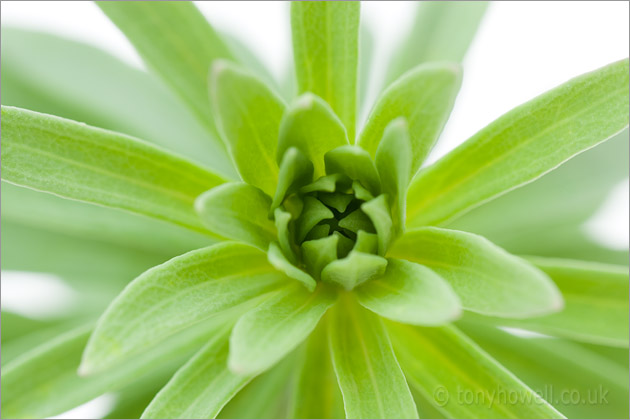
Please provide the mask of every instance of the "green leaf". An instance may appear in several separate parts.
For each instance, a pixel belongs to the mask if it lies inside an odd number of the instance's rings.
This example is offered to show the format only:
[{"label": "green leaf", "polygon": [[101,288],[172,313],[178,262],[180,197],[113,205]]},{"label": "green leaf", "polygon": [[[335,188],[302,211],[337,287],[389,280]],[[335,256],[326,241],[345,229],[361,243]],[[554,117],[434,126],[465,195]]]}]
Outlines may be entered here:
[{"label": "green leaf", "polygon": [[579,261],[533,257],[526,258],[550,276],[562,293],[565,303],[564,309],[558,313],[516,322],[512,321],[494,320],[498,324],[508,325],[587,342],[611,346],[628,347],[629,339],[628,304],[629,282],[628,267]]},{"label": "green leaf", "polygon": [[186,364],[181,367],[166,385],[155,397],[143,413],[141,418],[179,418],[198,419],[215,418],[223,407],[252,377],[232,374],[227,367],[227,361],[229,350],[229,333],[231,329],[229,326],[218,330],[204,347],[195,354]]},{"label": "green leaf", "polygon": [[179,331],[233,308],[277,287],[287,279],[269,264],[265,253],[246,245],[235,243],[223,243],[214,246],[190,252],[151,269],[133,281],[113,302],[101,318],[86,348],[81,367],[81,372],[90,373],[103,370],[130,356],[159,345],[161,341]]},{"label": "green leaf", "polygon": [[345,145],[329,151],[324,155],[326,171],[327,175],[338,174],[342,174],[347,175],[350,179],[357,180],[373,194],[378,195],[381,189],[379,176],[373,161],[368,153],[359,146]]},{"label": "green leaf", "polygon": [[290,147],[283,155],[280,165],[278,183],[271,207],[272,211],[281,205],[286,196],[297,191],[299,188],[311,183],[313,179],[313,165],[298,148]]},{"label": "green leaf", "polygon": [[459,299],[445,280],[428,268],[408,261],[389,259],[384,275],[361,286],[356,291],[356,295],[360,304],[385,318],[409,324],[432,326],[444,324],[458,318],[461,313],[461,305]]},{"label": "green leaf", "polygon": [[260,80],[227,61],[219,60],[213,64],[211,73],[210,92],[218,128],[244,181],[261,189],[270,196],[274,195],[278,178],[279,169],[275,159],[278,139],[280,122],[285,109],[284,102]]},{"label": "green leaf", "polygon": [[344,124],[348,132],[348,137],[353,141],[355,133],[357,102],[357,82],[359,46],[359,26],[360,4],[356,2],[291,2],[291,25],[293,40],[293,48],[299,93],[312,92],[328,102]]},{"label": "green leaf", "polygon": [[124,3],[106,2],[97,4],[131,42],[149,68],[160,76],[185,102],[191,110],[208,128],[212,133],[216,133],[207,94],[207,81],[210,65],[214,60],[222,58],[231,59],[232,55],[224,42],[192,2],[178,2],[150,3],[138,1]]},{"label": "green leaf", "polygon": [[[165,221],[147,217],[121,210],[68,199],[2,182],[1,187],[2,200],[1,204],[2,222],[17,225],[32,232],[31,238],[39,230],[45,231],[44,236],[49,236],[53,233],[73,237],[80,240],[97,241],[122,247],[172,257],[188,251],[212,244],[216,240],[206,235]],[[11,248],[18,248],[23,244],[27,246],[37,246],[29,238],[16,235],[5,243],[12,243]],[[23,258],[16,252],[15,257]]]},{"label": "green leaf", "polygon": [[232,179],[238,176],[219,137],[210,133],[189,111],[181,101],[156,78],[144,71],[132,67],[106,52],[88,44],[59,37],[46,33],[34,32],[2,25],[2,104],[19,107],[83,122],[89,125],[119,132],[150,141],[210,167],[222,175]]},{"label": "green leaf", "polygon": [[297,233],[296,241],[299,243],[303,241],[307,234],[322,220],[335,218],[331,210],[326,207],[321,201],[313,197],[306,196],[303,198],[304,206],[302,212],[296,223]]},{"label": "green leaf", "polygon": [[239,319],[232,332],[230,339],[230,345],[229,366],[231,371],[241,374],[250,374],[259,373],[271,367],[301,343],[312,331],[328,308],[335,302],[337,292],[325,285],[321,285],[313,292],[307,292],[301,285],[291,284],[279,290],[270,298],[256,308]]},{"label": "green leaf", "polygon": [[408,126],[404,118],[399,118],[389,123],[378,146],[375,157],[375,164],[380,177],[383,193],[387,195],[388,201],[392,212],[395,231],[399,234],[404,229],[405,221],[406,196],[409,179],[411,160],[411,147]]},{"label": "green leaf", "polygon": [[359,145],[369,152],[373,158],[376,154],[379,143],[383,137],[386,128],[390,122],[399,117],[404,117],[408,123],[412,155],[410,177],[415,174],[437,140],[448,118],[461,83],[461,69],[459,65],[451,63],[428,63],[417,67],[406,73],[384,91],[369,114],[368,120],[359,137]]},{"label": "green leaf", "polygon": [[321,278],[323,282],[335,284],[342,287],[346,290],[350,290],[363,283],[379,277],[385,272],[387,265],[387,260],[380,256],[353,250],[344,258],[333,261],[324,267],[321,273]]},{"label": "green leaf", "polygon": [[190,162],[134,138],[56,117],[17,108],[2,106],[2,147],[3,179],[12,183],[56,194],[64,197],[122,209],[168,221],[197,231],[206,232],[193,208],[194,199],[202,192],[223,182],[221,178]]},{"label": "green leaf", "polygon": [[389,67],[387,82],[391,82],[405,72],[421,63],[439,61],[461,62],[472,40],[487,7],[487,2],[475,1],[456,1],[450,2],[428,1],[418,3],[416,13],[411,32],[394,56]]},{"label": "green leaf", "polygon": [[408,226],[443,224],[473,208],[510,190],[532,181],[579,153],[592,147],[616,134],[628,126],[628,104],[629,74],[628,60],[624,59],[573,79],[512,110],[489,125],[433,165],[425,169],[411,182],[407,206]]},{"label": "green leaf", "polygon": [[290,418],[303,419],[323,419],[327,418],[336,419],[345,418],[343,399],[335,375],[332,364],[327,333],[328,315],[326,315],[315,329],[306,342],[300,354],[300,364],[296,374],[295,387],[290,404]]},{"label": "green leaf", "polygon": [[299,281],[311,292],[316,288],[316,281],[311,276],[294,265],[289,261],[275,242],[272,242],[269,246],[267,254],[269,262],[277,269],[291,278]]},{"label": "green leaf", "polygon": [[374,46],[375,42],[374,31],[369,28],[363,21],[360,26],[359,39],[359,52],[358,75],[358,110],[359,116],[361,116],[367,104],[366,98],[369,90],[371,77],[373,73],[372,69],[374,60]]},{"label": "green leaf", "polygon": [[[415,388],[450,418],[564,418],[561,414],[481,349],[471,340],[453,326],[441,327],[415,327],[391,323],[388,327],[397,356],[411,386]],[[467,394],[475,397],[469,402]],[[517,402],[513,404],[513,398],[518,398]],[[500,395],[516,397],[500,397]]]},{"label": "green leaf", "polygon": [[343,395],[346,418],[418,418],[417,411],[406,381],[394,354],[388,335],[380,319],[375,315],[361,308],[348,293],[331,311],[331,317],[329,325],[329,339],[334,369]]},{"label": "green leaf", "polygon": [[212,232],[230,239],[246,242],[261,249],[266,250],[270,242],[277,239],[277,232],[275,223],[267,217],[271,204],[271,199],[257,188],[248,184],[235,182],[225,184],[207,191],[198,197],[195,203],[195,207],[205,226]]},{"label": "green leaf", "polygon": [[492,315],[510,318],[522,318],[547,314],[561,309],[563,305],[562,296],[555,285],[544,273],[525,261],[508,253],[480,236],[464,232],[428,227],[410,230],[395,243],[390,251],[389,256],[415,262],[428,267],[448,281],[461,300],[463,308],[486,315]]},{"label": "green leaf", "polygon": [[380,255],[385,255],[390,243],[393,238],[393,224],[390,212],[385,195],[380,195],[374,199],[361,205],[361,208],[366,215],[370,218],[376,230],[378,237],[378,241],[379,247],[378,251]]},{"label": "green leaf", "polygon": [[300,150],[313,163],[316,179],[325,175],[324,164],[324,154],[334,148],[348,144],[346,129],[328,103],[312,93],[305,93],[295,100],[292,105],[288,108],[281,121],[278,141],[277,160],[279,161],[290,147],[294,147]]},{"label": "green leaf", "polygon": [[301,244],[301,248],[303,261],[309,273],[319,280],[323,268],[333,261],[337,259],[337,253],[339,238],[337,235],[327,235],[319,239],[307,240]]}]

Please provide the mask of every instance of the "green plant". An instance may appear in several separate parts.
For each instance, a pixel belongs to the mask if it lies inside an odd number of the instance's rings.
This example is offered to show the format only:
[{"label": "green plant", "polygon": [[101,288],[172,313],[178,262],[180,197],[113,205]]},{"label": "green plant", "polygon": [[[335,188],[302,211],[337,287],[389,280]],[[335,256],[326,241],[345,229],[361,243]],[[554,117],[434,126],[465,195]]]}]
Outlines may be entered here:
[{"label": "green plant", "polygon": [[[147,64],[182,100],[184,112],[158,83],[89,48],[45,36],[2,28],[17,47],[3,52],[3,103],[29,107],[152,139],[165,148],[119,133],[16,107],[2,106],[2,180],[3,269],[54,272],[82,290],[85,307],[73,318],[37,323],[3,312],[2,407],[3,417],[42,417],[57,414],[111,390],[123,390],[112,417],[187,418],[234,417],[358,418],[467,417],[620,417],[628,415],[628,271],[619,258],[579,237],[579,224],[590,215],[614,181],[627,175],[628,98],[628,59],[573,79],[507,113],[431,166],[420,167],[442,131],[460,85],[460,61],[486,5],[482,3],[421,3],[417,21],[437,21],[439,25],[419,25],[392,64],[388,78],[393,81],[377,100],[364,127],[355,135],[357,103],[360,89],[359,2],[297,2],[290,5],[298,98],[287,88],[288,106],[279,89],[243,47],[214,31],[192,4],[184,2],[99,2],[99,6],[127,36]],[[42,69],[29,47],[54,55],[78,50],[106,82],[103,95],[85,95],[84,88],[97,89],[90,80],[68,79],[63,67]],[[576,404],[561,398],[545,401],[533,392],[542,385],[583,393],[601,385],[606,403]],[[558,337],[526,339],[505,333],[496,326],[514,326]],[[133,278],[95,323],[95,310]],[[129,89],[148,93],[126,104],[115,95]],[[40,70],[68,84],[37,85]],[[606,143],[547,174],[570,158],[611,138]],[[481,236],[485,233],[512,253],[541,255],[519,258]]]}]

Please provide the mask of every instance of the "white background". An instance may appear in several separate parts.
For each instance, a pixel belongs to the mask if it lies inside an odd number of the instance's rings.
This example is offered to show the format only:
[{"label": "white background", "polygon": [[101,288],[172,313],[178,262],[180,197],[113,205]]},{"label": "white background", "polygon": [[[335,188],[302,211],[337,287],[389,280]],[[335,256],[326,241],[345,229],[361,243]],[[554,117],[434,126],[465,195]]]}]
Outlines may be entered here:
[{"label": "white background", "polygon": [[[575,76],[628,56],[629,44],[629,2],[500,2],[491,4],[478,33],[464,61],[464,81],[453,114],[431,160],[435,159],[511,108]],[[5,2],[1,4],[2,24],[45,30],[100,46],[135,66],[142,67],[139,57],[123,36],[91,2]],[[231,33],[249,45],[277,78],[281,76],[289,64],[290,33],[288,19],[288,5],[284,2],[200,2],[198,6],[215,27]],[[375,34],[376,42],[369,102],[374,99],[378,78],[382,76],[392,48],[409,30],[415,5],[411,2],[366,2],[362,4],[362,17]],[[615,248],[628,248],[628,181],[620,185],[587,228],[596,239]],[[111,400],[96,400],[87,410],[73,413],[80,417],[100,415]],[[11,279],[3,275],[2,304],[7,304],[12,294]]]}]

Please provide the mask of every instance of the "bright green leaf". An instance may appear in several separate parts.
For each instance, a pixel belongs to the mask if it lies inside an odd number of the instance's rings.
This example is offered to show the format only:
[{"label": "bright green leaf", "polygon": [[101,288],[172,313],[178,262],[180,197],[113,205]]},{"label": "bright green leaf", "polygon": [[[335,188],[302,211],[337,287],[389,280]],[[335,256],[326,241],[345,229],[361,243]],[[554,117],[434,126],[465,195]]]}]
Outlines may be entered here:
[{"label": "bright green leaf", "polygon": [[344,258],[333,261],[323,268],[321,275],[322,281],[340,286],[347,290],[351,290],[358,285],[379,277],[385,272],[387,265],[387,260],[380,256],[357,251],[350,251],[350,253]]},{"label": "bright green leaf", "polygon": [[168,221],[202,232],[206,231],[194,211],[193,202],[198,194],[223,182],[221,178],[194,164],[134,138],[56,117],[16,108],[2,106],[2,178],[12,183],[52,193],[69,198],[122,209]]},{"label": "bright green leaf", "polygon": [[448,281],[461,300],[463,308],[486,315],[494,315],[509,318],[522,318],[547,314],[561,309],[563,305],[562,296],[555,285],[544,273],[525,261],[508,253],[482,237],[470,233],[436,228],[418,228],[407,232],[395,243],[390,251],[389,256],[415,262],[428,267]]},{"label": "bright green leaf", "polygon": [[357,180],[373,194],[378,195],[381,189],[380,184],[380,179],[374,163],[368,153],[359,146],[347,145],[329,151],[324,155],[326,171],[327,175],[336,174],[340,174],[347,175],[350,179]]},{"label": "bright green leaf", "polygon": [[281,205],[286,196],[294,192],[301,187],[311,183],[313,179],[313,165],[299,149],[292,147],[284,152],[280,165],[278,183],[271,207],[272,211]]},{"label": "bright green leaf", "polygon": [[532,181],[579,153],[592,147],[616,134],[628,126],[629,88],[629,75],[628,60],[624,59],[578,77],[514,109],[493,122],[436,163],[422,171],[411,183],[408,196],[407,213],[409,226],[443,224],[477,206],[515,188]]},{"label": "bright green leaf", "polygon": [[440,325],[458,318],[462,312],[459,299],[445,280],[427,267],[407,261],[390,259],[387,265],[387,269],[384,275],[361,286],[356,290],[357,298],[360,304],[385,318],[409,324],[431,326]]},{"label": "bright green leaf", "polygon": [[273,296],[239,319],[230,338],[230,345],[229,366],[231,371],[241,374],[259,373],[269,368],[300,344],[312,331],[328,308],[334,303],[337,294],[333,289],[321,284],[314,292],[308,292],[300,285],[291,284],[275,292]]},{"label": "bright green leaf", "polygon": [[332,219],[334,215],[331,210],[326,207],[320,200],[306,195],[303,200],[304,204],[303,210],[299,218],[296,223],[297,233],[296,242],[302,242],[311,229],[324,219]]},{"label": "bright green leaf", "polygon": [[195,207],[203,223],[210,231],[227,238],[242,241],[258,247],[263,250],[267,249],[269,242],[277,239],[277,231],[273,220],[268,219],[268,215],[271,204],[271,199],[256,187],[243,183],[227,183],[208,191],[199,196],[195,203]]},{"label": "bright green leaf", "polygon": [[375,228],[378,235],[379,247],[379,254],[384,256],[393,237],[393,224],[386,197],[385,195],[380,195],[374,199],[361,205],[361,208],[366,215],[370,218]]},{"label": "bright green leaf", "polygon": [[324,164],[324,154],[334,148],[348,144],[348,139],[345,127],[327,103],[317,96],[311,93],[305,93],[295,100],[283,116],[280,128],[278,141],[277,160],[279,161],[290,147],[295,147],[305,154],[314,165],[315,173],[315,179],[325,175]]},{"label": "bright green leaf", "polygon": [[412,155],[410,176],[414,175],[436,142],[448,118],[461,83],[461,70],[459,65],[451,63],[428,63],[417,67],[406,73],[384,91],[371,111],[366,124],[359,137],[359,144],[374,157],[386,128],[391,121],[399,117],[404,117],[408,123]]},{"label": "bright green leaf", "polygon": [[316,279],[320,279],[320,274],[323,268],[333,261],[337,259],[338,252],[337,251],[339,239],[338,235],[327,235],[319,239],[307,240],[301,244],[302,258],[307,269]]},{"label": "bright green leaf", "polygon": [[353,141],[355,131],[357,104],[357,82],[359,46],[359,24],[360,6],[359,2],[291,2],[291,24],[295,65],[299,93],[312,92],[327,101],[344,124],[348,132],[348,137]]},{"label": "bright green leaf", "polygon": [[279,169],[275,159],[280,123],[285,107],[284,102],[261,81],[245,71],[225,60],[220,60],[212,64],[210,92],[218,128],[243,180],[261,189],[270,196],[274,195],[278,178]]},{"label": "bright green leaf", "polygon": [[394,354],[388,335],[380,319],[375,315],[360,307],[351,296],[347,295],[331,311],[329,330],[330,346],[334,368],[343,395],[346,418],[418,418],[417,411],[406,381]]},{"label": "bright green leaf", "polygon": [[252,247],[236,243],[224,243],[190,252],[151,269],[133,281],[113,302],[101,318],[86,348],[81,367],[82,372],[89,373],[103,370],[123,359],[156,346],[163,340],[177,332],[239,305],[275,288],[286,281],[286,277],[277,271],[268,263],[266,254]]},{"label": "bright green leaf", "polygon": [[[565,418],[560,413],[487,354],[471,340],[453,326],[441,327],[414,327],[391,323],[388,327],[397,356],[410,384],[448,416],[452,418]],[[516,403],[512,403],[514,397],[518,399]],[[472,395],[470,402],[467,395]]]},{"label": "bright green leaf", "polygon": [[275,242],[272,242],[267,253],[269,262],[277,269],[285,274],[289,277],[299,281],[310,291],[314,290],[316,286],[316,282],[311,276],[294,265],[289,261]]}]

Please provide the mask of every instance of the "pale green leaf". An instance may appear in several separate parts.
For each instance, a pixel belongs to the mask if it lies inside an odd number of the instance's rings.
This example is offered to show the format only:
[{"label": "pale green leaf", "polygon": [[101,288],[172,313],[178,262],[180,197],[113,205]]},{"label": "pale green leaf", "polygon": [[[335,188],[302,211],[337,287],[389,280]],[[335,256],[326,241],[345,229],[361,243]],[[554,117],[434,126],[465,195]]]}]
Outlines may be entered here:
[{"label": "pale green leaf", "polygon": [[191,110],[208,128],[212,133],[216,133],[208,97],[207,79],[211,64],[214,60],[222,58],[234,58],[226,45],[213,28],[192,2],[162,2],[158,3],[138,1],[124,2],[98,2],[97,4],[131,42],[149,68],[163,79],[185,102]]},{"label": "pale green leaf", "polygon": [[362,21],[360,26],[359,39],[359,50],[358,77],[357,85],[358,83],[358,116],[361,116],[367,105],[366,97],[367,97],[373,73],[375,38],[374,31],[372,30]]},{"label": "pale green leaf", "polygon": [[387,82],[391,82],[408,70],[422,63],[436,61],[445,61],[461,62],[472,40],[487,7],[487,2],[477,1],[424,1],[417,3],[417,11],[409,34],[394,56],[389,67]]},{"label": "pale green leaf", "polygon": [[227,364],[229,349],[229,333],[231,329],[229,326],[216,331],[206,345],[193,356],[186,364],[181,367],[166,385],[155,397],[143,413],[141,417],[147,419],[164,418],[175,418],[202,419],[215,418],[223,407],[252,377],[236,375],[229,371]]},{"label": "pale green leaf", "polygon": [[334,215],[331,210],[326,207],[321,201],[313,197],[306,196],[303,198],[304,206],[302,212],[296,223],[297,233],[296,240],[298,243],[303,241],[307,234],[321,221],[327,219],[332,219]]},{"label": "pale green leaf", "polygon": [[407,261],[390,259],[387,265],[387,269],[384,275],[361,286],[356,291],[357,299],[361,305],[386,318],[408,324],[432,326],[444,324],[458,318],[461,313],[461,305],[459,299],[445,280],[427,267]]},{"label": "pale green leaf", "polygon": [[624,59],[573,79],[512,110],[490,124],[440,160],[417,175],[410,185],[407,207],[408,226],[443,224],[473,208],[502,194],[534,180],[579,153],[592,147],[616,134],[628,126],[629,76],[628,60]]},{"label": "pale green leaf", "polygon": [[409,182],[411,159],[411,149],[409,133],[409,128],[404,118],[399,118],[389,123],[378,146],[375,157],[375,164],[380,177],[383,191],[387,196],[390,207],[392,211],[394,228],[396,232],[400,232],[404,229],[405,223],[405,215],[407,188]]},{"label": "pale green leaf", "polygon": [[270,196],[274,195],[278,178],[279,169],[275,159],[280,123],[285,107],[284,102],[261,81],[245,71],[225,60],[220,60],[213,63],[210,84],[210,94],[219,131],[224,139],[240,174],[243,180],[261,189]]},{"label": "pale green leaf", "polygon": [[259,373],[271,367],[299,345],[312,331],[328,308],[335,302],[336,292],[328,286],[322,284],[313,292],[306,291],[301,285],[290,284],[275,292],[273,296],[239,319],[232,332],[230,339],[230,345],[229,366],[231,371],[241,374],[248,374]]},{"label": "pale green leaf", "polygon": [[346,290],[351,290],[358,285],[379,277],[385,272],[387,264],[387,260],[380,256],[353,250],[344,258],[333,261],[324,267],[321,273],[321,278],[323,282],[334,284],[342,287]]},{"label": "pale green leaf", "polygon": [[521,318],[544,315],[560,310],[563,305],[562,296],[552,281],[541,271],[525,261],[508,253],[480,236],[465,232],[428,227],[410,230],[395,243],[390,251],[389,256],[415,262],[428,267],[448,281],[461,300],[463,308],[486,315],[494,315],[509,318]]},{"label": "pale green leaf", "polygon": [[301,187],[311,183],[313,179],[313,165],[299,149],[292,147],[284,152],[280,165],[278,182],[271,207],[271,212],[281,205],[286,196],[295,192]]},{"label": "pale green leaf", "polygon": [[144,71],[132,67],[106,52],[86,43],[63,38],[47,33],[34,32],[2,25],[2,104],[15,106],[83,122],[89,125],[112,130],[150,141],[206,165],[229,178],[238,177],[219,136],[210,134],[204,125],[194,117],[180,100],[156,78]]},{"label": "pale green leaf", "polygon": [[290,407],[290,418],[305,419],[345,418],[343,400],[332,365],[327,333],[328,315],[325,316],[307,340],[300,354],[300,364],[296,373],[295,388],[291,396]]},{"label": "pale green leaf", "polygon": [[[400,324],[388,323],[388,327],[397,356],[411,386],[415,388],[450,418],[563,418],[565,417],[486,353],[470,339],[453,326],[441,327],[413,327]],[[500,394],[516,397],[498,398]],[[518,398],[517,402],[512,404],[513,398]],[[475,397],[470,401],[466,395]]]},{"label": "pale green leaf", "polygon": [[268,215],[271,204],[271,199],[256,187],[243,183],[227,183],[204,193],[198,197],[195,203],[195,207],[204,225],[212,232],[227,238],[246,242],[263,250],[267,249],[269,242],[277,239],[277,231],[273,220],[269,219]]},{"label": "pale green leaf", "polygon": [[542,317],[516,321],[492,320],[497,323],[541,332],[555,336],[565,337],[581,341],[611,346],[628,347],[629,341],[629,324],[628,320],[629,306],[628,298],[629,290],[629,275],[627,266],[623,266],[539,257],[528,257],[527,259],[550,276],[562,293],[565,303],[564,309],[560,312]]},{"label": "pale green leaf", "polygon": [[334,148],[348,144],[346,129],[329,105],[319,97],[311,93],[305,93],[295,100],[283,116],[281,122],[278,141],[277,160],[279,161],[290,147],[295,147],[305,154],[314,166],[315,179],[325,175],[324,164],[324,154]]},{"label": "pale green leaf", "polygon": [[314,290],[316,286],[315,280],[307,273],[301,270],[288,260],[279,247],[274,241],[269,246],[267,253],[268,259],[269,261],[275,268],[284,273],[289,277],[299,281],[310,291]]},{"label": "pale green leaf", "polygon": [[337,174],[342,174],[347,176],[351,179],[358,181],[375,196],[380,193],[381,189],[379,176],[373,161],[368,153],[359,146],[349,145],[345,145],[329,151],[324,155],[326,172],[328,175]]},{"label": "pale green leaf", "polygon": [[359,24],[360,6],[359,2],[293,2],[291,6],[291,24],[295,65],[299,93],[312,92],[322,98],[328,103],[343,122],[348,132],[348,136],[353,143],[355,131],[357,104],[357,78],[359,58]]},{"label": "pale green leaf", "polygon": [[266,254],[250,246],[236,243],[224,243],[190,252],[151,269],[133,281],[112,303],[101,318],[86,348],[81,367],[82,372],[89,373],[103,370],[130,356],[159,345],[163,340],[179,331],[231,309],[275,288],[287,280],[285,276],[278,272],[268,263]]},{"label": "pale green leaf", "polygon": [[385,195],[380,195],[374,199],[361,205],[361,208],[366,215],[370,218],[376,230],[378,237],[378,253],[384,256],[394,235],[393,228],[393,223],[386,197]]},{"label": "pale green leaf", "polygon": [[391,418],[395,419],[418,418],[417,411],[406,381],[394,354],[388,335],[380,319],[375,315],[360,307],[350,295],[346,295],[330,312],[329,337],[334,369],[343,395],[346,418]]},{"label": "pale green leaf", "polygon": [[333,261],[337,259],[338,251],[337,253],[339,239],[339,235],[332,235],[328,236],[328,226],[322,226],[327,229],[326,234],[324,237],[318,239],[308,240],[301,244],[301,249],[303,261],[309,273],[319,280],[323,268]]},{"label": "pale green leaf", "polygon": [[419,66],[406,73],[384,91],[369,114],[368,120],[359,137],[359,144],[374,157],[386,128],[391,121],[399,117],[405,117],[409,126],[409,132],[412,155],[410,176],[416,173],[437,140],[448,118],[461,83],[461,70],[459,65],[451,63],[428,63]]},{"label": "pale green leaf", "polygon": [[224,182],[218,176],[184,159],[168,153],[138,139],[64,119],[17,108],[2,106],[2,178],[12,183],[56,194],[64,197],[127,210],[175,223],[197,231],[206,232],[193,208],[194,199],[202,192]]}]

